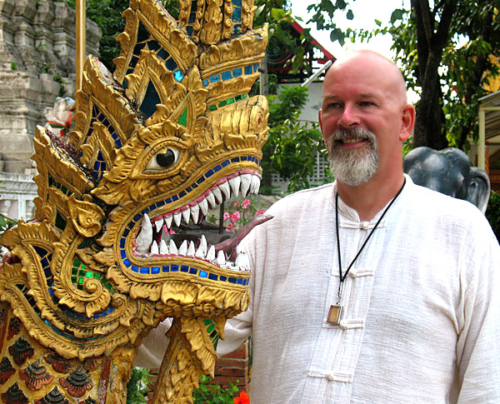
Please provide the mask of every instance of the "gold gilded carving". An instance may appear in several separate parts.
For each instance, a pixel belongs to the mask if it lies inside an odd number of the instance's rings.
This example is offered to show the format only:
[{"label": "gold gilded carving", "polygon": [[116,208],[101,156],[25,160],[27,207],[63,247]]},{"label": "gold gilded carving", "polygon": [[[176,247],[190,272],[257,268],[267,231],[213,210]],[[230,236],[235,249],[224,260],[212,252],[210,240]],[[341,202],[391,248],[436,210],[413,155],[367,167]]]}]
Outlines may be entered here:
[{"label": "gold gilded carving", "polygon": [[[37,176],[36,221],[22,222],[1,236],[0,242],[9,249],[0,272],[0,352],[5,357],[14,343],[18,360],[0,383],[0,394],[18,389],[33,403],[49,394],[61,401],[126,403],[126,386],[138,347],[150,330],[168,317],[176,319],[169,333],[170,342],[153,403],[192,402],[191,395],[201,374],[213,372],[218,337],[223,337],[224,322],[249,307],[249,275],[247,259],[221,249],[219,241],[207,241],[200,225],[208,212],[236,193],[246,196],[259,190],[261,148],[267,137],[268,106],[265,97],[248,97],[267,43],[267,29],[251,31],[254,1],[243,0],[240,6],[228,0],[180,1],[180,22],[175,21],[157,0],[132,0],[124,14],[126,29],[118,37],[122,50],[113,75],[92,55],[85,63],[82,87],[77,93],[76,123],[68,144],[40,126],[34,139]],[[15,333],[5,332],[6,322],[15,321]]]},{"label": "gold gilded carving", "polygon": [[73,224],[80,235],[84,237],[89,238],[96,236],[101,231],[101,223],[105,217],[105,213],[99,206],[92,202],[92,199],[87,196],[85,201],[80,201],[76,200],[75,196],[72,194],[68,201],[68,207],[70,216]]}]

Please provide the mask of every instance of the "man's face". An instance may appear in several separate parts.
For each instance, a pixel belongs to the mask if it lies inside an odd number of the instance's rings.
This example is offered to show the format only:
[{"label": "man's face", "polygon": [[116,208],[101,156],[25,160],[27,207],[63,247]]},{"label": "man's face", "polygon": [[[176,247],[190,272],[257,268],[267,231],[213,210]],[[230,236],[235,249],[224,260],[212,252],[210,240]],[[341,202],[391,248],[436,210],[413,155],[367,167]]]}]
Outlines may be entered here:
[{"label": "man's face", "polygon": [[[358,60],[350,60],[332,68],[325,78],[323,93],[322,109],[320,113],[320,126],[332,160],[332,172],[341,182],[355,186],[367,181],[374,175],[383,176],[388,175],[394,170],[402,171],[402,143],[409,135],[403,121],[405,104],[400,89],[396,88],[389,73],[375,65],[371,66],[369,61],[362,63]],[[340,166],[345,166],[348,162],[351,166],[349,178],[357,180],[349,181],[338,176]],[[378,166],[373,170],[373,164],[365,170],[360,168],[367,165],[369,159]],[[377,154],[378,159],[374,159],[373,153]],[[370,134],[374,135],[375,141]]]},{"label": "man's face", "polygon": [[[352,129],[340,129],[333,133],[326,142],[326,146],[329,154],[330,168],[332,173],[336,179],[345,184],[352,186],[358,186],[369,180],[377,172],[378,166],[378,151],[376,138],[373,133],[360,127]],[[345,148],[341,146],[343,142],[368,141],[367,147],[353,148]]]}]

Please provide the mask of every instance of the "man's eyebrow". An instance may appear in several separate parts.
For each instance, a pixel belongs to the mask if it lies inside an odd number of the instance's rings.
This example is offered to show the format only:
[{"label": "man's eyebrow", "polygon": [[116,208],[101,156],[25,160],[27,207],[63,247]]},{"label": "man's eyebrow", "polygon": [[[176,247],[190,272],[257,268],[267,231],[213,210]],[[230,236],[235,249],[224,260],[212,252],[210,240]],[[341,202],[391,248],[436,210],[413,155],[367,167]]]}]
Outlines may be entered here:
[{"label": "man's eyebrow", "polygon": [[334,99],[338,99],[339,97],[338,95],[334,94],[328,94],[326,95],[325,95],[321,98],[324,100]]},{"label": "man's eyebrow", "polygon": [[372,98],[379,99],[380,97],[374,93],[363,93],[359,94],[359,97],[362,98]]},{"label": "man's eyebrow", "polygon": [[[357,96],[357,98],[369,98],[380,99],[380,96],[374,93],[369,92],[367,93],[362,93]],[[323,100],[338,99],[340,98],[340,96],[336,94],[327,94],[322,97]]]}]

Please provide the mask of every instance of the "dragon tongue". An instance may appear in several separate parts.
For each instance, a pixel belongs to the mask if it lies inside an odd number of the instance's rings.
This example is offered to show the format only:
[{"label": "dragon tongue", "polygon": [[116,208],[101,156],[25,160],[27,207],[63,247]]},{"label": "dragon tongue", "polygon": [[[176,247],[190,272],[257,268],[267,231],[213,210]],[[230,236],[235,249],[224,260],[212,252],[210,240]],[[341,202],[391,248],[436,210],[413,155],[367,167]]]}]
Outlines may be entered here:
[{"label": "dragon tongue", "polygon": [[236,249],[237,246],[246,235],[255,227],[266,222],[273,217],[269,215],[257,215],[254,219],[241,228],[232,238],[227,239],[222,242],[215,245],[216,252],[222,251],[228,256],[230,260],[234,262],[237,254]]}]

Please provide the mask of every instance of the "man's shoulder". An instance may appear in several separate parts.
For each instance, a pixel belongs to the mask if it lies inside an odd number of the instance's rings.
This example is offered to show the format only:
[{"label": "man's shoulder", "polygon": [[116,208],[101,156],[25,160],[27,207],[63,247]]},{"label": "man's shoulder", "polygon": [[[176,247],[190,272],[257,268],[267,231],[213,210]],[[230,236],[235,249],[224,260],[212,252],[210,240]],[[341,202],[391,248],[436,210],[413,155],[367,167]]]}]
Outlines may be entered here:
[{"label": "man's shoulder", "polygon": [[415,213],[419,212],[426,217],[430,218],[434,217],[442,223],[448,221],[465,225],[472,223],[478,224],[487,223],[485,216],[477,207],[470,202],[449,196],[419,185],[412,184],[411,191],[408,196],[411,199],[406,201],[411,205],[411,211]]},{"label": "man's shoulder", "polygon": [[310,207],[315,202],[324,203],[331,199],[331,196],[333,192],[333,184],[328,184],[317,187],[301,190],[286,196],[275,203],[270,209],[271,212],[278,212],[284,210],[288,211],[291,209],[305,207]]}]

